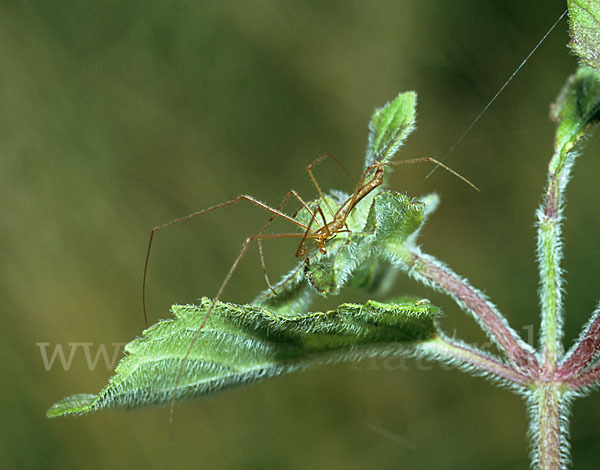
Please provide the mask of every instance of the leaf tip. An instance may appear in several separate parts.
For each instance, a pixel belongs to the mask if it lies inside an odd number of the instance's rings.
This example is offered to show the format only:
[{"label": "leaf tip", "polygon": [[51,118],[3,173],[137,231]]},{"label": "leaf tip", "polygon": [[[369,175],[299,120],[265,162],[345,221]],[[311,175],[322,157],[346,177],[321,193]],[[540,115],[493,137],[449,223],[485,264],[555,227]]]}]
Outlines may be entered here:
[{"label": "leaf tip", "polygon": [[76,394],[67,397],[57,402],[50,407],[46,413],[47,418],[52,418],[70,415],[79,415],[87,413],[92,410],[93,404],[97,397],[95,394]]},{"label": "leaf tip", "polygon": [[369,126],[370,131],[365,166],[373,165],[376,161],[389,161],[395,154],[406,138],[415,129],[417,93],[413,91],[407,91],[398,94],[393,100],[387,103],[382,107],[376,109],[372,116]]}]

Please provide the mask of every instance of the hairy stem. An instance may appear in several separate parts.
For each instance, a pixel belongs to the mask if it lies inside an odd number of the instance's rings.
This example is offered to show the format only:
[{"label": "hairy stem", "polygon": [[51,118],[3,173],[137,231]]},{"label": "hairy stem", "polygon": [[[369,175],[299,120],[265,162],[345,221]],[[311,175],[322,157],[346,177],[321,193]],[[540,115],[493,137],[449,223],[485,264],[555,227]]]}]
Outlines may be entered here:
[{"label": "hairy stem", "polygon": [[443,361],[467,371],[476,374],[484,374],[503,382],[526,387],[530,382],[530,378],[511,367],[507,365],[498,358],[463,342],[441,334],[432,340],[418,344],[418,350],[424,353],[434,359]]},{"label": "hairy stem", "polygon": [[565,383],[575,390],[579,390],[584,389],[591,386],[597,385],[600,381],[600,366],[596,366],[589,370],[576,376],[570,376],[564,379]]},{"label": "hairy stem", "polygon": [[595,359],[597,354],[600,349],[600,307],[597,307],[581,335],[575,345],[567,354],[565,359],[557,372],[558,376],[567,380],[579,376],[584,369]]},{"label": "hairy stem", "polygon": [[543,353],[543,368],[548,374],[553,372],[562,353],[562,275],[560,265],[562,257],[561,226],[564,201],[564,192],[567,184],[574,155],[568,152],[563,147],[555,152],[549,164],[548,182],[543,205],[537,212],[538,226],[538,259],[540,274],[540,297],[542,322],[541,327],[541,345]]},{"label": "hairy stem", "polygon": [[533,467],[542,470],[566,470],[569,459],[569,450],[567,438],[568,430],[568,397],[561,389],[562,385],[552,382],[538,383],[529,398],[530,422],[530,431],[533,445],[532,454]]},{"label": "hairy stem", "polygon": [[519,337],[517,333],[509,326],[506,320],[491,302],[480,291],[469,285],[467,281],[461,278],[449,268],[431,256],[422,253],[415,247],[403,254],[402,259],[405,264],[409,274],[414,278],[435,289],[451,296],[463,309],[472,314],[482,328],[506,355],[511,363],[521,373],[532,378],[538,377],[538,362],[531,347]]},{"label": "hairy stem", "polygon": [[[561,238],[564,196],[575,154],[570,151],[572,145],[559,145],[558,139],[555,143],[555,151],[548,165],[548,180],[543,204],[537,212],[538,237],[537,254],[540,276],[541,334],[541,377],[543,381],[534,386],[530,400],[530,408],[531,416],[530,429],[533,440],[533,461],[540,470],[554,470],[565,469],[568,461],[568,420],[566,400],[557,367],[563,355],[562,338],[563,333],[562,320],[562,273],[560,265],[562,257],[562,243]],[[572,366],[582,358],[575,357]]]}]

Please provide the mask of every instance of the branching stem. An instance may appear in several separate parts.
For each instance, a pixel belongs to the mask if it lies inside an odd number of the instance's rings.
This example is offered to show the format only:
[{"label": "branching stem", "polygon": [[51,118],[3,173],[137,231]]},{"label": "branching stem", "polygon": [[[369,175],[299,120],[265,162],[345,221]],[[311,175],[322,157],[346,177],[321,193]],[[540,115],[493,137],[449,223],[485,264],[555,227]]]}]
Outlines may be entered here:
[{"label": "branching stem", "polygon": [[510,362],[520,374],[533,378],[538,377],[538,365],[537,360],[531,347],[519,337],[517,333],[509,326],[506,320],[493,304],[487,300],[483,293],[473,287],[465,280],[461,278],[449,268],[431,256],[422,253],[416,246],[403,257],[408,266],[409,274],[416,279],[433,288],[449,295],[478,321],[482,328],[506,355]]}]

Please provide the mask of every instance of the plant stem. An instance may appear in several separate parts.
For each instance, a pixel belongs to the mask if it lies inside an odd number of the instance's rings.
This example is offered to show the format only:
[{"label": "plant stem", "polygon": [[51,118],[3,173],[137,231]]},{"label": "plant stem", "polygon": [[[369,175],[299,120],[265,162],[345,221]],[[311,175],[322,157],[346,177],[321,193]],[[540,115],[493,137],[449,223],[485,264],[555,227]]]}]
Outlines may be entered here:
[{"label": "plant stem", "polygon": [[576,390],[580,390],[594,385],[598,385],[598,382],[600,382],[600,366],[597,366],[584,373],[575,376],[569,377],[564,380],[565,384],[569,385],[572,389]]},{"label": "plant stem", "polygon": [[488,374],[494,379],[498,379],[507,383],[524,387],[530,384],[530,378],[504,363],[499,359],[461,341],[440,334],[439,336],[432,340],[420,343],[417,347],[419,351],[423,352],[434,359],[441,360],[470,372],[484,374]]},{"label": "plant stem", "polygon": [[561,351],[560,340],[562,335],[561,320],[561,310],[562,302],[560,290],[561,285],[559,261],[560,257],[560,227],[556,220],[549,217],[544,213],[539,213],[539,259],[541,278],[542,332],[541,338],[543,351],[543,368],[547,370],[555,367]]},{"label": "plant stem", "polygon": [[[533,460],[540,470],[557,470],[566,468],[568,460],[568,418],[565,394],[566,387],[562,383],[561,373],[556,370],[563,356],[562,333],[562,274],[560,263],[562,256],[562,243],[561,239],[564,199],[564,195],[575,154],[571,151],[571,145],[560,145],[558,138],[555,142],[555,151],[548,165],[548,180],[543,204],[536,213],[538,221],[538,236],[537,255],[540,275],[541,331],[540,348],[542,356],[541,361],[541,381],[534,385],[529,403],[531,420],[530,427],[534,447]],[[576,356],[571,356],[573,361],[569,365],[585,362],[580,356],[581,351],[577,351]]]},{"label": "plant stem", "polygon": [[533,453],[532,457],[535,468],[542,470],[560,470],[565,469],[569,459],[568,455],[567,428],[568,399],[560,384],[549,382],[538,383],[529,398],[530,424],[530,431],[533,442]]},{"label": "plant stem", "polygon": [[538,258],[541,286],[540,290],[541,314],[541,344],[543,352],[543,368],[548,372],[553,371],[562,353],[562,280],[560,264],[562,256],[561,227],[564,193],[575,154],[566,152],[565,147],[560,147],[554,154],[549,163],[548,181],[543,206],[537,211],[538,225]]},{"label": "plant stem", "polygon": [[597,307],[575,345],[568,353],[565,359],[557,372],[560,377],[564,377],[565,381],[578,376],[595,358],[597,353],[600,348],[600,307]]},{"label": "plant stem", "polygon": [[541,365],[540,380],[532,385],[529,401],[531,417],[530,429],[534,442],[534,461],[542,470],[566,468],[568,457],[568,403],[573,391],[598,382],[599,374],[598,367],[583,373],[594,359],[600,347],[600,315],[597,309],[576,344],[564,360],[562,341],[563,332],[562,275],[560,264],[562,253],[561,233],[564,207],[564,196],[573,164],[577,155],[574,151],[575,146],[590,126],[599,121],[600,99],[600,81],[597,71],[581,66],[576,73],[570,77],[551,108],[551,118],[557,125],[554,142],[554,152],[548,166],[548,178],[543,205],[537,210],[538,228],[538,238],[537,255],[540,273],[541,333],[540,351],[541,355]]},{"label": "plant stem", "polygon": [[534,379],[538,376],[538,362],[531,347],[519,337],[517,333],[509,326],[506,320],[493,304],[480,291],[469,285],[467,281],[461,278],[449,268],[431,256],[421,253],[420,248],[415,247],[403,254],[402,260],[406,265],[409,275],[429,286],[452,297],[462,308],[473,315],[483,329],[505,354],[518,371]]}]

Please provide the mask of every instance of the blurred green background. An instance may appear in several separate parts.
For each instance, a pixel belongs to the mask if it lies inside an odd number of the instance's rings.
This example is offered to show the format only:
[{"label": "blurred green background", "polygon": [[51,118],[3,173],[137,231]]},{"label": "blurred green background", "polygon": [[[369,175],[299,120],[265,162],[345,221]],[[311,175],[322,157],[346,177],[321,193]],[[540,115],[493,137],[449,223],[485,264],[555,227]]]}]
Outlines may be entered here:
[{"label": "blurred green background", "polygon": [[[380,361],[315,369],[184,404],[176,409],[174,429],[169,428],[167,408],[152,408],[132,412],[110,411],[79,418],[47,420],[44,412],[55,401],[74,392],[98,392],[111,373],[102,362],[91,372],[80,349],[67,372],[57,363],[47,372],[36,343],[62,344],[88,341],[94,347],[129,341],[142,332],[141,279],[148,233],[153,226],[244,193],[276,205],[291,186],[309,199],[316,193],[305,173],[306,164],[322,152],[331,152],[355,175],[361,170],[371,112],[403,90],[419,92],[418,129],[409,139],[399,158],[444,154],[564,9],[563,1],[472,0],[334,1],[137,1],[63,2],[37,1],[3,2],[0,8],[0,173],[2,200],[0,291],[2,302],[2,428],[0,460],[1,468],[157,468],[198,466],[206,468],[317,468],[496,469],[528,467],[527,417],[522,399],[479,379],[435,365],[425,371],[414,361]],[[480,194],[441,170],[425,181],[428,165],[410,165],[394,171],[391,186],[414,195],[437,191],[443,203],[422,234],[422,245],[490,295],[517,330],[537,340],[538,317],[534,211],[539,202],[552,145],[553,126],[547,118],[549,106],[577,62],[566,50],[567,28],[564,20],[446,162],[483,189]],[[151,322],[168,316],[168,305],[213,295],[247,235],[258,231],[266,218],[261,210],[240,204],[158,234],[150,266],[148,299]],[[590,139],[573,175],[565,228],[565,268],[567,272],[566,345],[576,336],[599,297],[600,260],[597,173],[598,138]],[[597,468],[600,410],[597,394],[575,402],[571,431],[574,468]],[[400,277],[393,293],[428,297],[445,309],[444,329],[480,344],[486,340],[452,302]],[[225,292],[224,299],[244,303],[265,287],[256,251],[251,249]],[[296,244],[274,241],[266,245],[266,260],[273,279],[290,269]],[[351,183],[331,164],[317,168],[322,187],[351,190]],[[365,298],[355,291],[329,302]]]}]

